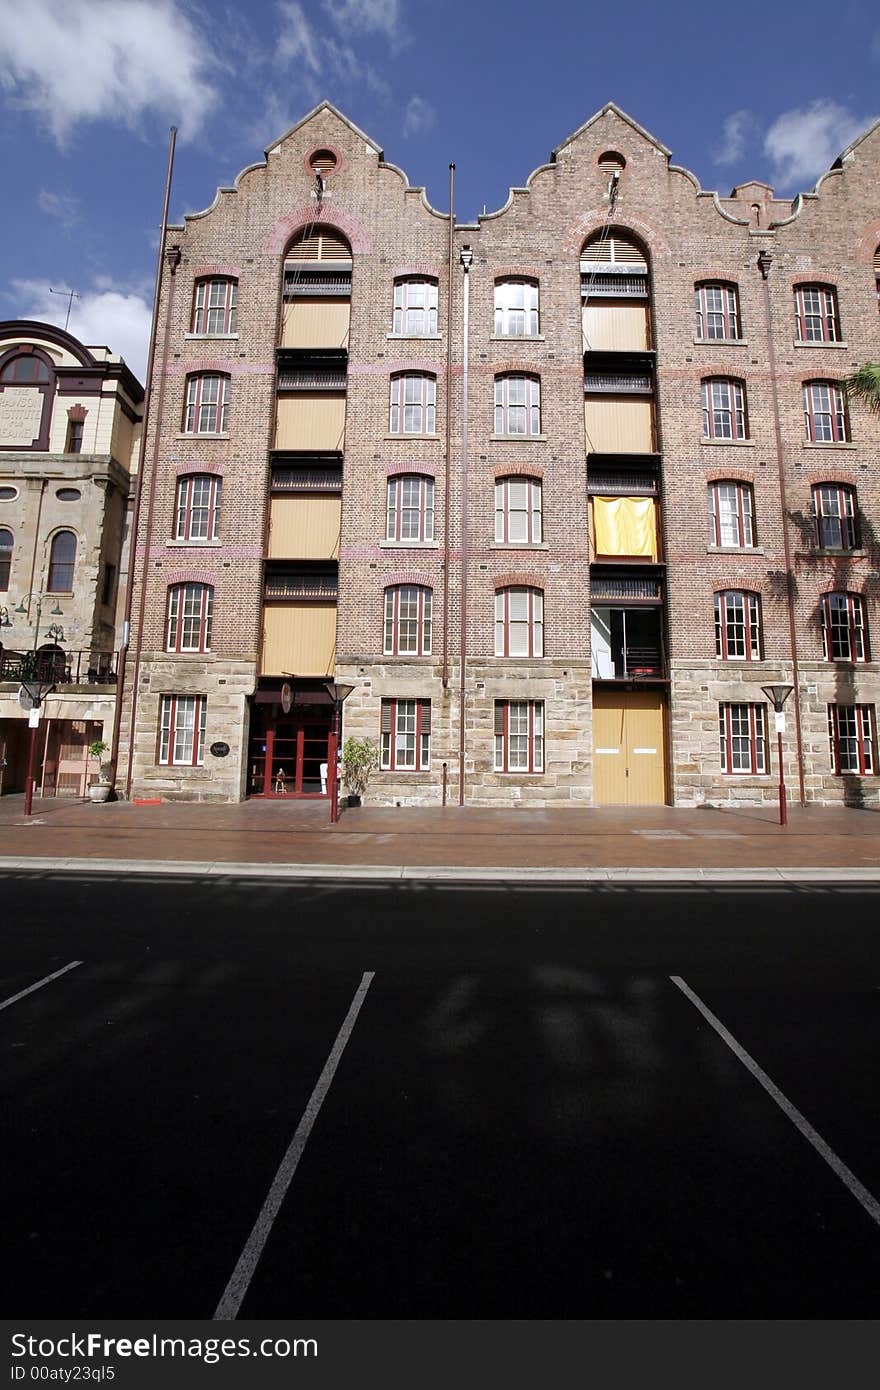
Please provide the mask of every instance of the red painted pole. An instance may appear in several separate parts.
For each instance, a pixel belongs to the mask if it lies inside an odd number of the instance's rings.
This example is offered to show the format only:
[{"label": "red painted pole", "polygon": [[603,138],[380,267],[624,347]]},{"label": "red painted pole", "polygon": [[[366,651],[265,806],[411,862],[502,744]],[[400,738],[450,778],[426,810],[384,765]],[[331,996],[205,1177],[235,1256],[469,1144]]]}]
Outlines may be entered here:
[{"label": "red painted pole", "polygon": [[779,796],[780,826],[787,826],[787,797],[784,779],[783,752],[782,741],[782,732],[778,731],[779,784]]},{"label": "red painted pole", "polygon": [[328,754],[328,774],[330,781],[331,808],[330,823],[335,824],[338,820],[338,708],[335,714],[333,731],[330,736]]}]

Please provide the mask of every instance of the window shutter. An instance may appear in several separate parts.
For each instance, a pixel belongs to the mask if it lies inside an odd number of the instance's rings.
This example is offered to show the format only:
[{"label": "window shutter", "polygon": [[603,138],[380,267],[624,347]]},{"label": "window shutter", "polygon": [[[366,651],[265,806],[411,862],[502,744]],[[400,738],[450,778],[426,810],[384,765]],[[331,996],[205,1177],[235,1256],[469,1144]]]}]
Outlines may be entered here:
[{"label": "window shutter", "polygon": [[421,732],[426,735],[431,733],[431,700],[424,700],[420,702],[421,706]]},{"label": "window shutter", "polygon": [[286,261],[291,262],[351,261],[352,256],[351,249],[343,237],[332,229],[325,227],[313,228],[310,235],[303,235],[295,241],[288,251]]},{"label": "window shutter", "polygon": [[390,734],[392,731],[392,701],[387,700],[383,700],[381,706],[381,721],[380,730],[382,734]]},{"label": "window shutter", "polygon": [[494,708],[494,731],[495,735],[503,735],[504,731],[504,701],[496,701]]}]

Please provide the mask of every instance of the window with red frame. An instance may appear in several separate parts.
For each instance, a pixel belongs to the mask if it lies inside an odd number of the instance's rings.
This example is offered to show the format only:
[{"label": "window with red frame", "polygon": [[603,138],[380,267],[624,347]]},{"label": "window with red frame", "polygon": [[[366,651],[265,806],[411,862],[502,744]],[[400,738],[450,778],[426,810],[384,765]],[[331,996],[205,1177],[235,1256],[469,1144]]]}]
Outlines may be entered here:
[{"label": "window with red frame", "polygon": [[742,440],[748,438],[748,425],[744,384],[737,380],[722,378],[706,378],[702,383],[703,417],[703,437],[708,439],[729,440]]},{"label": "window with red frame", "polygon": [[816,528],[816,540],[819,548],[825,550],[851,550],[858,547],[857,509],[855,488],[839,484],[819,484],[812,489],[813,512]]},{"label": "window with red frame", "polygon": [[494,297],[494,333],[499,336],[529,337],[538,335],[539,329],[538,302],[539,287],[536,281],[510,278],[496,281]]},{"label": "window with red frame", "polygon": [[389,655],[430,655],[432,646],[432,590],[428,587],[412,585],[400,585],[385,589],[384,616],[384,634],[383,653]]},{"label": "window with red frame", "polygon": [[411,771],[428,771],[430,767],[431,700],[409,700],[383,699],[381,705],[381,733],[380,766],[382,770]]},{"label": "window with red frame", "polygon": [[860,594],[834,591],[822,595],[822,631],[825,659],[831,661],[864,662],[870,659],[869,652],[864,599]]},{"label": "window with red frame", "polygon": [[495,378],[495,405],[494,434],[522,437],[537,436],[541,433],[540,381],[538,377],[521,375],[503,375]]},{"label": "window with red frame", "polygon": [[7,361],[0,372],[0,380],[5,384],[18,384],[27,385],[47,383],[51,380],[52,375],[48,366],[41,358],[28,353],[17,356]]},{"label": "window with red frame", "polygon": [[731,340],[741,337],[737,287],[733,284],[708,282],[695,286],[696,337],[700,339]]},{"label": "window with red frame", "polygon": [[495,597],[495,656],[543,657],[543,592],[538,588],[511,587],[499,590]]},{"label": "window with red frame", "polygon": [[415,543],[432,541],[434,536],[434,479],[425,475],[403,474],[389,478],[387,488],[386,539],[390,541]]},{"label": "window with red frame", "polygon": [[166,652],[208,652],[211,648],[214,590],[212,586],[199,583],[183,583],[169,588],[168,595],[166,634]]},{"label": "window with red frame", "polygon": [[74,587],[74,575],[76,558],[77,542],[75,534],[70,531],[60,531],[53,538],[51,547],[48,580],[48,592],[72,592]]},{"label": "window with red frame", "polygon": [[176,497],[174,538],[178,540],[200,541],[217,539],[222,486],[221,479],[214,475],[194,474],[179,477]]},{"label": "window with red frame", "polygon": [[542,540],[542,484],[540,479],[517,476],[499,478],[495,483],[495,541],[499,544],[540,544]]},{"label": "window with red frame", "polygon": [[867,704],[852,705],[828,704],[828,728],[832,771],[838,774],[873,775],[877,767],[876,722],[875,707]]},{"label": "window with red frame", "polygon": [[717,481],[708,485],[709,521],[709,543],[714,546],[745,549],[755,547],[754,505],[752,487],[748,484],[736,481]]},{"label": "window with red frame", "polygon": [[803,387],[803,400],[806,438],[808,442],[823,443],[840,443],[849,441],[849,431],[843,392],[836,383],[818,381],[805,383]]},{"label": "window with red frame", "polygon": [[763,774],[769,772],[769,763],[766,733],[766,706],[762,704],[743,704],[723,703],[719,707],[720,743],[722,772],[730,774]]},{"label": "window with red frame", "polygon": [[194,334],[210,336],[235,334],[237,327],[237,281],[229,278],[213,278],[198,281],[195,286],[191,330]]},{"label": "window with red frame", "polygon": [[840,342],[839,320],[836,293],[832,287],[815,284],[795,286],[794,292],[797,340],[803,342]]},{"label": "window with red frame", "polygon": [[197,374],[189,377],[187,381],[186,401],[183,424],[183,432],[191,434],[208,434],[225,433],[227,426],[227,416],[229,377],[217,374]]},{"label": "window with red frame", "polygon": [[203,696],[163,695],[160,702],[160,713],[157,761],[160,765],[177,766],[197,766],[202,764],[205,739],[207,698]]},{"label": "window with red frame", "polygon": [[544,705],[542,701],[520,701],[496,700],[494,704],[494,771],[504,773],[541,773],[544,769]]},{"label": "window with red frame", "polygon": [[390,418],[389,433],[393,435],[404,434],[434,434],[436,426],[436,381],[433,376],[421,373],[407,373],[393,376],[391,380]]},{"label": "window with red frame", "polygon": [[728,660],[756,661],[762,659],[762,628],[760,599],[757,594],[745,591],[728,590],[715,593],[715,623],[716,657]]}]

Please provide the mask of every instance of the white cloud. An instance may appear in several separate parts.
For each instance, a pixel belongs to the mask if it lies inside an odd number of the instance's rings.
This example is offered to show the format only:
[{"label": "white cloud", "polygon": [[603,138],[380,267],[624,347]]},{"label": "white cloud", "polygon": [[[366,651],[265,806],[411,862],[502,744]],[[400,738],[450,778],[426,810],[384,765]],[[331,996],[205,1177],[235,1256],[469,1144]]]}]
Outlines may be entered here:
[{"label": "white cloud", "polygon": [[774,179],[785,189],[796,185],[811,186],[845,148],[870,125],[875,117],[860,116],[836,102],[828,98],[817,100],[810,105],[785,112],[774,121],[764,138],[764,151],[771,161]]},{"label": "white cloud", "polygon": [[403,123],[403,137],[417,136],[432,128],[436,121],[436,112],[427,101],[418,95],[414,95],[408,102],[404,112]]},{"label": "white cloud", "polygon": [[322,6],[341,33],[377,33],[385,36],[392,48],[400,48],[408,39],[403,17],[401,0],[322,0]]},{"label": "white cloud", "polygon": [[758,133],[758,121],[750,109],[740,109],[726,118],[722,128],[722,140],[713,151],[713,159],[716,164],[736,163],[743,155],[750,140]]},{"label": "white cloud", "polygon": [[[121,356],[140,381],[144,383],[151,322],[151,308],[144,294],[106,287],[107,281],[101,281],[73,301],[68,328],[71,333],[87,346],[106,346],[113,353]],[[29,319],[50,323],[63,328],[67,314],[67,299],[57,294],[49,294],[49,281],[29,280],[13,280],[11,290],[3,297],[15,303],[14,317]]]},{"label": "white cloud", "polygon": [[[281,0],[278,6],[283,22],[275,52],[277,60],[285,66],[297,68],[297,92],[308,100],[317,102],[321,96],[337,91],[341,100],[345,98],[354,85],[363,84],[372,94],[385,103],[391,100],[391,92],[387,81],[347,43],[331,33],[325,32],[311,22],[298,0]],[[282,109],[282,102],[271,93],[265,107],[267,118]],[[282,129],[291,124],[292,118],[281,122],[275,121],[272,130]],[[360,3],[360,0],[346,0],[346,3]],[[265,139],[265,129],[261,138]]]},{"label": "white cloud", "polygon": [[300,4],[293,0],[279,5],[284,25],[279,38],[277,53],[279,60],[286,64],[301,61],[312,74],[319,74],[321,67],[320,49],[321,45],[321,37],[308,20]]},{"label": "white cloud", "polygon": [[58,219],[65,229],[71,229],[80,219],[80,204],[78,199],[69,194],[59,194],[42,188],[37,197],[37,205],[39,209],[48,215]]},{"label": "white cloud", "polygon": [[34,112],[61,146],[78,124],[102,120],[122,121],[134,127],[148,114],[157,114],[180,127],[182,137],[196,133],[218,97],[207,73],[214,65],[205,42],[175,0],[66,0],[61,5],[55,0],[0,0],[0,83],[11,103]]}]

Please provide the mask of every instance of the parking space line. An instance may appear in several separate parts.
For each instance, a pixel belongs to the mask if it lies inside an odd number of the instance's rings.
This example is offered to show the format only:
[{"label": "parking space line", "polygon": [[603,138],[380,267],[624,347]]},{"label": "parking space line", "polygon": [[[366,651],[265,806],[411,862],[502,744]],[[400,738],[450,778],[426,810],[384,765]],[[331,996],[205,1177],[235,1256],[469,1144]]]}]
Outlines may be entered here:
[{"label": "parking space line", "polygon": [[671,980],[692,1003],[740,1061],[759,1083],[853,1195],[876,1224],[880,1225],[880,1203],[863,1185],[801,1113],[786,1097],[770,1078],[681,977],[670,976]]},{"label": "parking space line", "polygon": [[81,965],[82,961],[74,960],[58,970],[50,974],[5,1000],[0,1003],[0,1010],[2,1010],[73,969]]},{"label": "parking space line", "polygon": [[213,1320],[232,1320],[236,1318],[291,1182],[358,1016],[375,972],[365,972],[290,1144],[282,1160],[270,1189],[231,1277],[213,1315]]}]

